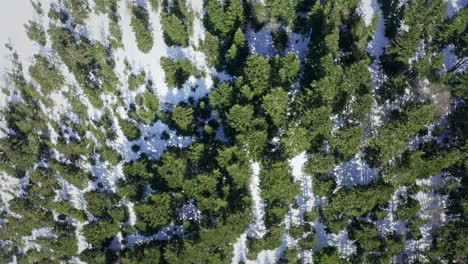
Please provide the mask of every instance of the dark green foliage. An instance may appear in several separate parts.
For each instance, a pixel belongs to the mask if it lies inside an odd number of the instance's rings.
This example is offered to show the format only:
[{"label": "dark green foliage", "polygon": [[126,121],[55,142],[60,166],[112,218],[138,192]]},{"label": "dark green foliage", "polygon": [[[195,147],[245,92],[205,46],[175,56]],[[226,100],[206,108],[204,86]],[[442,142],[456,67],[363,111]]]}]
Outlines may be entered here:
[{"label": "dark green foliage", "polygon": [[273,162],[270,164],[266,164],[264,168],[262,168],[260,175],[261,182],[260,187],[262,191],[262,196],[267,204],[266,211],[266,224],[269,226],[279,224],[288,210],[288,206],[294,199],[298,192],[299,188],[298,184],[294,183],[292,177],[289,166],[286,162]]},{"label": "dark green foliage", "polygon": [[335,160],[333,156],[328,154],[329,155],[325,154],[326,155],[320,154],[322,155],[315,155],[310,159],[307,162],[305,168],[305,172],[309,174],[309,175],[320,174],[324,174],[330,172],[333,168],[333,167]]},{"label": "dark green foliage", "polygon": [[[247,258],[254,261],[262,250],[276,251],[277,263],[304,263],[312,252],[314,263],[383,263],[397,262],[466,263],[466,203],[466,105],[468,76],[463,70],[467,49],[466,7],[447,19],[445,0],[380,1],[381,17],[374,15],[370,26],[364,20],[359,0],[333,1],[290,0],[230,1],[204,0],[202,14],[195,14],[196,5],[186,0],[121,1],[117,0],[62,0],[49,6],[34,0],[35,20],[24,26],[28,37],[42,47],[29,66],[21,65],[24,54],[15,53],[16,47],[7,43],[13,67],[6,70],[4,87],[0,93],[6,103],[0,115],[0,180],[11,181],[7,175],[16,177],[20,184],[1,194],[0,217],[0,262],[35,263],[67,263],[79,260],[88,263],[231,263],[233,258],[233,245],[247,229]],[[190,54],[171,54],[171,58],[151,58],[165,70],[166,86],[177,89],[166,95],[165,101],[158,101],[160,73],[148,71],[152,65],[139,65],[123,48],[120,16],[129,19],[140,51],[148,54],[161,43],[153,43],[153,27],[162,26],[164,40],[169,48],[181,53],[204,52],[209,69],[197,69]],[[367,163],[378,171],[380,178],[365,186],[340,187],[333,169],[351,159],[362,152]],[[261,238],[250,228],[253,218],[252,188],[259,188],[264,203],[266,232]],[[328,237],[345,231],[357,250],[345,260],[341,245],[318,247],[330,241],[317,241],[318,232],[326,232]],[[86,37],[92,11],[108,18],[107,39],[100,41]],[[378,19],[384,19],[388,43],[381,56],[374,58],[376,30]],[[376,222],[390,217],[406,226],[406,232],[389,234]],[[414,197],[420,192],[447,197],[447,203],[420,205]],[[407,239],[412,245],[424,236],[424,241],[433,239],[432,246],[421,250],[406,250]],[[193,35],[194,16],[199,16],[206,30],[204,39]],[[450,69],[443,69],[445,50],[452,50],[459,59]],[[53,105],[56,93],[63,93],[71,109]],[[415,183],[441,173],[443,182],[437,185]],[[90,247],[78,254],[78,233],[84,236]],[[401,185],[406,193],[396,205],[391,197]],[[255,167],[260,166],[259,186],[251,186]],[[264,32],[271,35],[273,41],[256,46]],[[40,228],[50,228],[52,236],[33,236]],[[42,26],[43,11],[48,8],[51,24]],[[293,158],[300,154],[308,159],[303,167]],[[375,66],[382,68],[384,78],[376,81]],[[121,250],[113,251],[112,239],[120,240]],[[79,194],[71,193],[67,182],[81,189]],[[183,227],[183,233],[170,231],[171,226]],[[159,240],[160,231],[167,232],[168,240]],[[139,128],[155,128],[143,136]],[[125,143],[117,137],[121,130],[126,135]],[[284,245],[283,235],[296,241]],[[152,24],[154,16],[160,16],[160,25]],[[376,115],[385,123],[374,126]],[[27,246],[26,237],[39,246]],[[274,52],[264,55],[264,45]],[[135,243],[135,238],[142,235],[147,238]],[[201,84],[187,83],[195,77]],[[193,206],[198,210],[192,214],[187,209]],[[129,217],[133,207],[137,218]],[[63,75],[68,69],[72,80]],[[103,179],[102,174],[116,174]],[[445,221],[436,216],[443,213]]]},{"label": "dark green foliage", "polygon": [[182,59],[172,60],[163,56],[161,59],[161,65],[165,73],[165,80],[169,87],[182,88],[183,86],[190,76],[200,77],[201,73],[188,59]]},{"label": "dark green foliage", "polygon": [[291,25],[291,24],[295,18],[296,14],[295,9],[299,1],[297,0],[288,1],[282,0],[272,0],[270,1],[266,1],[266,8],[268,12],[270,17],[275,19],[284,21],[287,25]]},{"label": "dark green foliage", "polygon": [[213,227],[207,228],[202,227],[199,233],[199,238],[195,241],[191,240],[187,240],[183,243],[175,244],[166,247],[164,254],[165,260],[170,263],[178,264],[195,263],[223,263],[223,261],[232,259],[232,245],[249,224],[250,219],[247,212],[229,214],[223,222],[216,223]]},{"label": "dark green foliage", "polygon": [[[102,44],[98,42],[91,44],[89,40],[81,36],[78,42],[70,30],[63,28],[51,26],[48,31],[54,46],[62,60],[74,75],[77,81],[84,90],[93,105],[96,107],[102,106],[102,102],[99,96],[102,91],[114,92],[116,86],[119,85],[119,81],[113,69],[115,63],[109,54],[109,50]],[[98,84],[96,79],[100,79],[102,83]]]},{"label": "dark green foliage", "polygon": [[182,105],[178,105],[173,109],[172,118],[176,125],[179,131],[183,134],[191,134],[195,127],[195,119],[194,112],[193,108],[184,106]]},{"label": "dark green foliage", "polygon": [[40,25],[35,22],[31,21],[29,21],[29,24],[26,24],[25,27],[27,34],[29,39],[37,42],[41,45],[44,46],[46,45],[47,39],[44,31],[41,27]]},{"label": "dark green foliage", "polygon": [[51,202],[47,203],[47,206],[52,209],[63,215],[71,217],[81,222],[85,222],[88,218],[86,214],[83,210],[75,209],[77,208],[73,207],[69,201],[63,201],[59,202]]},{"label": "dark green foliage", "polygon": [[287,248],[284,252],[283,250],[283,254],[281,258],[278,263],[300,263],[300,260],[299,255],[300,251],[297,249],[293,249]]},{"label": "dark green foliage", "polygon": [[342,128],[337,131],[330,141],[331,149],[334,156],[337,161],[342,162],[348,161],[350,159],[360,150],[363,140],[363,130],[361,126],[357,125],[358,126],[347,126]]},{"label": "dark green foliage", "polygon": [[267,142],[266,125],[266,121],[262,118],[254,118],[254,113],[252,105],[242,106],[237,104],[232,107],[227,115],[228,120],[231,127],[238,132],[237,139],[241,144],[245,145],[248,149],[250,154],[254,157],[259,157],[264,150]]},{"label": "dark green foliage", "polygon": [[137,180],[142,180],[149,181],[154,177],[154,173],[153,169],[154,163],[149,160],[146,156],[145,156],[140,159],[136,161],[133,161],[124,165],[123,171],[126,177],[132,180],[139,181]]},{"label": "dark green foliage", "polygon": [[29,67],[29,73],[41,87],[42,92],[45,94],[49,94],[54,91],[58,90],[63,85],[65,81],[63,76],[57,68],[56,66],[51,63],[45,58],[41,56],[35,55],[35,63]]},{"label": "dark green foliage", "polygon": [[323,248],[320,251],[314,255],[314,263],[325,264],[327,264],[348,263],[340,258],[337,249],[334,247],[328,246]]},{"label": "dark green foliage", "polygon": [[336,187],[336,183],[334,179],[332,178],[330,174],[313,174],[312,179],[313,179],[314,193],[321,197],[329,195],[334,191]]},{"label": "dark green foliage", "polygon": [[157,167],[157,171],[160,176],[165,180],[169,188],[177,189],[182,187],[183,181],[188,169],[187,166],[188,166],[187,161],[183,158],[178,157],[174,154],[170,152],[165,152],[161,159],[162,165]]},{"label": "dark green foliage", "polygon": [[[283,57],[275,56],[274,59],[275,71],[278,70],[278,76],[273,76],[276,78],[272,78],[272,82],[278,82],[277,84],[282,86],[285,88],[289,89],[292,84],[296,81],[299,75],[300,67],[301,67],[300,62],[295,53],[290,52]],[[279,81],[278,79],[279,76]]]},{"label": "dark green foliage", "polygon": [[69,11],[74,23],[80,24],[84,24],[89,16],[89,14],[91,10],[88,3],[88,0],[64,0],[65,5]]},{"label": "dark green foliage", "polygon": [[378,235],[378,229],[371,224],[366,223],[362,222],[359,222],[352,226],[353,228],[351,229],[350,236],[351,239],[356,240],[358,247],[359,252],[373,251],[377,250],[382,246],[381,241]]},{"label": "dark green foliage", "polygon": [[152,29],[149,21],[149,17],[148,12],[144,7],[137,6],[132,7],[132,12],[131,25],[136,37],[137,45],[140,51],[144,53],[148,53],[152,49],[154,41],[152,34]]},{"label": "dark green foliage", "polygon": [[218,37],[206,31],[205,40],[201,43],[200,48],[206,55],[207,59],[207,63],[209,66],[213,66],[218,67],[219,64],[222,58],[222,55],[220,51],[221,46],[220,41]]},{"label": "dark green foliage", "polygon": [[207,14],[204,18],[204,23],[206,28],[213,34],[218,35],[224,38],[232,37],[239,26],[243,24],[245,20],[244,12],[243,8],[242,1],[238,0],[235,0],[225,4],[220,3],[219,1],[213,0],[209,0],[205,6]]},{"label": "dark green foliage", "polygon": [[218,163],[227,173],[232,180],[236,188],[239,189],[246,188],[249,183],[250,176],[252,173],[251,168],[247,154],[238,147],[232,147],[220,150],[219,150],[217,158]]},{"label": "dark green foliage", "polygon": [[137,223],[136,227],[142,232],[146,234],[156,233],[158,229],[169,224],[172,218],[173,213],[172,204],[172,199],[171,195],[166,193],[161,194],[153,194],[144,201],[144,203],[138,204],[135,207],[135,211],[137,215],[141,220]]},{"label": "dark green foliage", "polygon": [[382,128],[379,131],[378,135],[367,143],[367,150],[369,165],[376,166],[379,164],[385,164],[396,155],[401,154],[409,140],[430,121],[434,119],[434,107],[431,105],[415,105],[404,108],[397,118],[393,119]]},{"label": "dark green foliage", "polygon": [[189,45],[189,37],[191,36],[192,32],[193,15],[188,9],[184,0],[176,0],[172,1],[164,0],[162,2],[163,7],[163,11],[161,15],[161,21],[164,33],[164,40],[168,46],[177,45],[185,47]]},{"label": "dark green foliage", "polygon": [[373,184],[371,185],[355,187],[352,189],[341,189],[332,196],[329,203],[322,213],[327,220],[335,219],[341,216],[352,217],[358,217],[362,216],[367,212],[377,206],[386,203],[390,198],[393,193],[393,187],[381,184]]},{"label": "dark green foliage", "polygon": [[137,89],[141,86],[145,84],[146,75],[147,74],[143,71],[138,74],[130,74],[128,78],[128,88],[133,91]]},{"label": "dark green foliage", "polygon": [[122,262],[128,264],[156,264],[162,262],[162,257],[161,248],[157,245],[149,243],[151,244],[137,244],[131,248],[127,249],[122,252],[123,253]]},{"label": "dark green foliage", "polygon": [[26,171],[32,167],[39,159],[43,155],[42,150],[44,146],[43,139],[37,135],[46,131],[47,127],[43,120],[43,115],[39,114],[37,105],[27,105],[19,102],[9,103],[7,109],[3,110],[2,113],[7,123],[7,127],[15,132],[15,134],[10,134],[6,137],[0,138],[0,144],[1,148],[0,155],[0,169],[7,171],[10,174],[17,177],[22,177]]},{"label": "dark green foliage", "polygon": [[402,220],[412,218],[416,216],[416,214],[421,208],[418,201],[413,199],[409,197],[405,203],[404,204],[400,204],[397,209],[396,212],[397,217]]},{"label": "dark green foliage", "polygon": [[249,100],[251,100],[256,97],[264,94],[264,92],[269,90],[271,84],[270,79],[271,67],[267,58],[255,54],[248,57],[246,63],[246,67],[244,68],[244,72],[248,85],[243,87],[242,90],[243,95]]},{"label": "dark green foliage", "polygon": [[84,226],[82,231],[86,241],[96,247],[102,247],[106,246],[119,231],[119,224],[112,220],[101,220],[96,222],[92,222]]},{"label": "dark green foliage", "polygon": [[281,236],[284,231],[284,226],[274,226],[268,229],[270,230],[261,239],[253,238],[248,238],[247,243],[248,250],[247,257],[250,260],[256,260],[258,253],[263,250],[273,250],[281,245]]},{"label": "dark green foliage", "polygon": [[84,195],[87,202],[87,208],[90,213],[97,217],[102,218],[111,218],[118,222],[123,222],[127,219],[125,210],[118,202],[118,196],[112,193],[96,192],[89,192]]},{"label": "dark green foliage", "polygon": [[142,94],[143,98],[143,103],[146,108],[151,111],[157,111],[159,108],[159,99],[154,93],[150,91],[147,91]]},{"label": "dark green foliage", "polygon": [[455,221],[444,226],[434,234],[435,238],[433,243],[433,247],[429,253],[432,258],[436,259],[442,257],[446,259],[455,263],[458,262],[464,263],[463,262],[467,261],[468,251],[466,246],[468,237],[467,234],[466,222],[462,221]]},{"label": "dark green foliage", "polygon": [[197,175],[195,179],[189,180],[184,182],[184,191],[189,197],[193,197],[197,204],[197,208],[204,212],[209,212],[214,215],[224,208],[225,210],[228,205],[228,203],[219,197],[217,190],[217,185],[220,180],[222,175],[219,171],[215,171],[209,174],[203,175]]},{"label": "dark green foliage", "polygon": [[301,249],[304,250],[315,249],[317,246],[317,238],[315,234],[314,233],[310,233],[304,238],[298,241],[300,242],[298,243]]},{"label": "dark green foliage", "polygon": [[59,173],[59,175],[65,179],[70,183],[81,189],[85,188],[87,185],[90,178],[90,173],[85,171],[79,167],[73,164],[69,164],[60,162],[55,162],[55,161],[51,163],[51,165],[52,169]]},{"label": "dark green foliage", "polygon": [[286,115],[287,110],[288,106],[288,96],[286,92],[281,88],[274,88],[268,94],[263,97],[263,102],[262,106],[264,109],[266,114],[271,118],[272,122],[276,127],[280,127]]},{"label": "dark green foliage", "polygon": [[231,104],[233,103],[235,94],[234,93],[234,89],[230,82],[224,82],[220,84],[219,84],[217,88],[212,91],[209,96],[210,102],[212,104],[218,109],[221,111],[226,111],[232,106]]},{"label": "dark green foliage", "polygon": [[119,118],[119,124],[125,136],[130,140],[137,140],[140,136],[140,131],[136,124],[136,123],[126,120]]}]

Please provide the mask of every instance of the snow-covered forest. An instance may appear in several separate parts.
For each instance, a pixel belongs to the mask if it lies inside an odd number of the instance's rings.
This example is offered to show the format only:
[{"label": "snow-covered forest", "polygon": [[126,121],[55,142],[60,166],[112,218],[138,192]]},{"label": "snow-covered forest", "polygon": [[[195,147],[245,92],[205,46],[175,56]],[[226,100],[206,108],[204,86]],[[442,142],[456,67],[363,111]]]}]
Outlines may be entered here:
[{"label": "snow-covered forest", "polygon": [[27,263],[122,264],[183,263],[468,263],[467,194],[468,113],[468,0],[1,0],[0,9],[0,263]]}]

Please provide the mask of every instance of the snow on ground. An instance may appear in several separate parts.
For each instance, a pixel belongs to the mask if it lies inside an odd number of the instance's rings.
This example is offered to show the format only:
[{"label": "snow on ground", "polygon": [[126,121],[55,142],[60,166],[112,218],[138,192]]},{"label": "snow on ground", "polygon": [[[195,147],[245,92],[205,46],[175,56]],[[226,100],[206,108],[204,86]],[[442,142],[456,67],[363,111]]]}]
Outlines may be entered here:
[{"label": "snow on ground", "polygon": [[22,237],[23,247],[19,250],[24,253],[28,251],[30,249],[34,249],[40,251],[42,247],[38,244],[34,242],[36,240],[40,238],[54,238],[58,237],[56,235],[52,233],[52,227],[43,227],[39,228],[33,229],[30,236],[26,236]]},{"label": "snow on ground", "polygon": [[[120,2],[118,11],[121,16],[119,23],[122,29],[124,49],[120,49],[116,51],[115,56],[116,66],[115,70],[122,82],[126,84],[125,61],[126,59],[134,69],[144,70],[153,82],[157,93],[162,103],[173,104],[183,101],[187,101],[189,97],[200,98],[207,94],[213,86],[213,81],[210,74],[219,75],[215,70],[207,66],[205,56],[202,52],[196,51],[191,46],[186,48],[175,46],[169,47],[164,43],[163,32],[160,19],[160,12],[149,12],[149,19],[152,29],[154,44],[152,49],[146,54],[142,53],[138,48],[136,44],[135,35],[130,25],[131,16],[131,12],[124,2]],[[198,67],[197,68],[208,73],[206,77],[194,78],[193,75],[181,89],[168,87],[165,81],[165,74],[160,63],[161,57],[168,57],[173,59],[180,58],[187,58]],[[193,44],[204,38],[204,29],[202,23],[196,18],[194,30],[194,37],[190,39]],[[195,1],[191,4],[193,9],[200,11],[201,5],[200,1]],[[221,79],[224,79],[225,75],[221,74]],[[191,90],[194,86],[195,91]]]},{"label": "snow on ground", "polygon": [[[90,12],[89,16],[86,22],[86,27],[85,25],[84,31],[87,33],[83,34],[88,38],[92,40],[101,42],[102,43],[107,46],[109,44],[108,41],[108,36],[110,35],[109,30],[109,22],[107,14],[98,14],[94,11],[92,12]],[[90,7],[93,9],[94,10],[94,7]]]},{"label": "snow on ground", "polygon": [[91,246],[90,244],[86,242],[84,235],[82,233],[83,227],[88,223],[86,222],[73,221],[73,225],[75,226],[75,233],[78,243],[77,241],[78,249],[78,253],[80,253]]},{"label": "snow on ground", "polygon": [[361,16],[365,22],[366,26],[370,26],[375,15],[378,9],[379,10],[380,9],[377,0],[361,0],[361,1],[358,8],[358,12]]},{"label": "snow on ground", "polygon": [[334,168],[333,172],[336,178],[337,188],[345,187],[350,188],[357,185],[365,185],[371,183],[379,178],[379,170],[376,168],[370,168],[367,164],[363,158],[362,152],[358,152],[351,160],[339,165]]},{"label": "snow on ground", "polygon": [[389,212],[382,220],[377,220],[375,223],[381,235],[386,235],[395,232],[398,234],[402,234],[406,232],[406,226],[404,222],[396,218],[395,211],[399,203],[401,202],[399,198],[400,196],[407,197],[407,186],[400,186],[394,193],[391,198],[389,202],[389,207],[385,210]]},{"label": "snow on ground", "polygon": [[260,181],[259,175],[260,171],[260,162],[252,162],[251,165],[252,170],[252,174],[251,181],[249,186],[253,202],[253,212],[252,210],[253,218],[253,222],[249,228],[250,232],[249,233],[254,236],[258,238],[263,237],[266,233],[266,228],[264,223],[265,209],[265,202],[261,196]]},{"label": "snow on ground", "polygon": [[103,163],[99,161],[100,153],[95,155],[96,164],[90,168],[93,175],[97,177],[97,180],[92,183],[94,184],[101,183],[103,184],[103,188],[107,191],[117,192],[117,188],[116,184],[118,180],[125,177],[123,171],[123,167],[122,163],[117,164],[116,166],[112,166],[111,171],[109,168],[109,163],[107,162]]},{"label": "snow on ground", "polygon": [[181,208],[179,217],[184,221],[191,220],[198,221],[202,218],[201,211],[193,204],[195,200],[191,199],[188,204],[186,204]]},{"label": "snow on ground", "polygon": [[[374,13],[376,12],[379,17],[379,21],[375,30],[373,39],[368,43],[367,48],[367,52],[371,55],[375,57],[374,61],[369,68],[368,68],[371,74],[372,85],[372,89],[373,93],[383,84],[385,80],[385,76],[380,66],[380,57],[383,53],[388,44],[389,40],[385,36],[385,21],[379,6],[377,4],[377,9],[374,9]],[[378,127],[382,125],[384,121],[383,119],[385,115],[386,111],[386,106],[378,106],[375,100],[371,110],[370,122],[371,120],[371,128]],[[369,131],[366,131],[366,136],[368,136]],[[369,0],[362,0],[367,1]]]},{"label": "snow on ground", "polygon": [[234,250],[234,254],[232,263],[237,263],[240,261],[245,261],[249,262],[246,258],[247,249],[246,244],[247,236],[257,238],[261,238],[265,235],[267,230],[264,222],[265,210],[265,202],[261,196],[260,181],[259,175],[261,170],[259,162],[251,162],[252,175],[250,179],[250,183],[249,187],[252,198],[253,206],[252,211],[253,219],[248,228],[237,240],[233,245]]},{"label": "snow on ground", "polygon": [[347,258],[351,256],[356,250],[356,246],[354,245],[354,241],[350,240],[348,236],[348,232],[344,229],[336,234],[331,233],[327,233],[325,229],[327,227],[319,221],[315,222],[315,230],[317,238],[318,246],[318,250],[326,246],[333,246],[337,247],[339,253],[342,258]]},{"label": "snow on ground", "polygon": [[124,199],[122,199],[122,202],[127,208],[129,216],[128,220],[128,224],[132,226],[133,226],[136,224],[137,218],[134,207],[134,203],[126,200]]},{"label": "snow on ground", "polygon": [[[384,77],[379,66],[379,58],[383,53],[389,41],[385,36],[385,22],[384,18],[380,9],[377,4],[377,9],[375,9],[379,16],[379,21],[375,30],[373,39],[368,43],[367,48],[368,53],[376,58],[369,68],[372,77],[373,87],[374,90],[379,87],[383,83]],[[369,0],[373,2],[376,0]],[[365,1],[370,1],[368,0],[362,0]]]},{"label": "snow on ground", "polygon": [[131,247],[133,245],[137,243],[143,243],[152,241],[157,240],[168,240],[172,238],[174,236],[182,236],[185,232],[183,226],[179,226],[171,224],[165,227],[162,227],[157,234],[147,236],[139,234],[131,234],[127,236],[126,237],[126,242],[125,246],[127,247]]},{"label": "snow on ground", "polygon": [[303,58],[304,59],[308,52],[309,45],[310,41],[310,33],[306,35],[301,34],[293,32],[288,33],[288,41],[287,46],[285,50],[285,53],[294,52],[302,62]]},{"label": "snow on ground", "polygon": [[120,251],[123,247],[122,241],[123,243],[123,237],[121,232],[119,232],[112,240],[109,247],[115,252],[116,252]]},{"label": "snow on ground", "polygon": [[29,0],[10,0],[8,1],[2,1],[0,11],[0,74],[3,74],[6,69],[11,69],[12,67],[10,56],[10,51],[5,46],[5,44],[12,44],[19,56],[19,59],[24,68],[27,69],[31,63],[31,58],[39,51],[39,45],[28,39],[24,26],[30,20],[34,20],[37,16]]},{"label": "snow on ground", "polygon": [[[420,191],[412,196],[420,202],[421,208],[416,215],[423,219],[427,219],[431,220],[420,228],[422,238],[415,240],[407,240],[405,250],[409,257],[409,259],[414,259],[418,258],[417,252],[420,252],[429,249],[432,245],[433,238],[431,233],[447,222],[447,218],[445,213],[445,209],[448,205],[449,199],[448,195],[440,195],[433,189],[427,192]],[[417,180],[417,185],[434,187],[440,184],[444,181],[444,173],[440,173],[427,179]]]},{"label": "snow on ground", "polygon": [[[62,188],[58,191],[59,197],[57,197],[61,200],[70,200],[71,204],[76,208],[82,210],[86,210],[87,203],[84,197],[84,192],[85,194],[86,190],[82,190],[72,184],[71,184],[63,178],[61,177],[57,177],[58,182],[59,184]],[[87,189],[89,189],[90,185],[89,185]]]},{"label": "snow on ground", "polygon": [[468,5],[468,0],[448,0],[448,4],[447,15],[449,18],[451,17],[460,10]]},{"label": "snow on ground", "polygon": [[272,58],[276,54],[276,50],[273,43],[273,39],[267,23],[263,28],[256,32],[250,24],[248,24],[246,32],[246,36],[248,43],[249,50],[251,54],[258,54],[264,57],[268,58]]},{"label": "snow on ground", "polygon": [[0,211],[7,210],[8,206],[8,202],[16,197],[23,195],[25,193],[24,189],[28,182],[28,177],[18,178],[7,175],[3,170],[0,174]]},{"label": "snow on ground", "polygon": [[[150,125],[139,124],[139,126],[141,133],[141,138],[135,141],[127,142],[130,144],[137,144],[141,147],[140,151],[146,154],[149,158],[154,159],[159,159],[165,149],[170,146],[185,147],[191,144],[194,140],[193,138],[189,137],[178,136],[176,133],[169,129],[167,125],[158,120],[158,121]],[[171,136],[168,140],[161,139],[161,134],[165,131]]]},{"label": "snow on ground", "polygon": [[[306,152],[303,152],[293,158],[289,160],[289,165],[292,170],[292,174],[296,182],[300,182],[301,186],[301,194],[298,196],[297,201],[301,214],[314,208],[316,204],[316,198],[313,192],[312,187],[312,180],[311,176],[304,173],[304,166],[308,159]],[[299,224],[298,222],[294,224]]]},{"label": "snow on ground", "polygon": [[281,238],[282,244],[281,246],[273,250],[263,250],[257,255],[257,259],[255,261],[251,261],[247,260],[245,264],[264,264],[277,263],[277,262],[281,257],[283,253],[287,246],[291,243],[293,239],[288,235],[287,234],[283,234]]},{"label": "snow on ground", "polygon": [[248,251],[246,244],[247,242],[247,234],[245,231],[237,240],[234,244],[233,247],[233,251],[234,255],[232,259],[231,263],[235,264],[241,262],[241,261],[244,262],[248,261],[246,257],[246,255]]},{"label": "snow on ground", "polygon": [[465,72],[468,68],[468,57],[462,58],[458,58],[456,54],[454,52],[455,47],[451,44],[449,45],[443,49],[443,53],[445,54],[443,62],[443,67],[439,74],[442,74],[447,72],[453,68],[458,63],[463,59],[465,61],[453,72],[456,73],[460,73]]}]

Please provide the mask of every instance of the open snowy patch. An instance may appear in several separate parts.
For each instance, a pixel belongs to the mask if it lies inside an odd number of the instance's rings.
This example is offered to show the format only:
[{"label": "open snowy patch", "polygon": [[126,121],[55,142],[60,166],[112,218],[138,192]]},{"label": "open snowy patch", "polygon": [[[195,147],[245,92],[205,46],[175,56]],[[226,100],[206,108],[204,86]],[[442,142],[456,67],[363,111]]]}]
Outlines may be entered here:
[{"label": "open snowy patch", "polygon": [[249,50],[251,54],[258,54],[262,56],[268,58],[272,58],[275,54],[276,50],[274,47],[273,40],[271,32],[266,24],[263,28],[256,32],[250,24],[248,24],[246,32],[246,36],[248,43]]},{"label": "open snowy patch", "polygon": [[347,259],[356,251],[356,247],[353,241],[349,239],[347,230],[345,229],[341,231],[336,234],[331,233],[327,233],[325,229],[325,225],[318,221],[317,221],[315,225],[315,230],[318,241],[318,249],[327,246],[335,246],[338,250],[340,257]]},{"label": "open snowy patch", "polygon": [[456,13],[460,11],[460,10],[468,5],[468,0],[448,0],[448,4],[447,15],[449,18],[453,16]]},{"label": "open snowy patch", "polygon": [[337,188],[344,187],[350,188],[357,185],[366,185],[378,179],[379,177],[379,170],[376,168],[370,168],[367,164],[363,158],[363,154],[360,152],[350,160],[340,165],[335,167],[333,171],[336,178]]},{"label": "open snowy patch", "polygon": [[265,202],[261,196],[260,181],[259,175],[260,171],[260,163],[254,161],[251,165],[253,174],[252,172],[251,182],[249,186],[253,202],[253,207],[252,211],[253,215],[253,221],[249,229],[251,234],[258,238],[263,237],[266,233],[266,228],[264,223],[265,209]]},{"label": "open snowy patch", "polygon": [[374,17],[378,9],[379,11],[379,6],[377,2],[377,0],[361,0],[361,1],[358,7],[358,12],[361,16],[365,22],[366,26],[370,26],[372,22],[373,17]]}]

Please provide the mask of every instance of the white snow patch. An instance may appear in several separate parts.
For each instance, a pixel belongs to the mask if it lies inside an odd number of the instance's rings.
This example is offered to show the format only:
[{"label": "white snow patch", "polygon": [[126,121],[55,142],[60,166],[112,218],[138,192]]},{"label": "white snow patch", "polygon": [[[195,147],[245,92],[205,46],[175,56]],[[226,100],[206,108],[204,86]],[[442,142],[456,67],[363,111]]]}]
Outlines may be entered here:
[{"label": "white snow patch", "polygon": [[344,186],[348,188],[358,185],[365,185],[370,183],[376,180],[379,176],[379,172],[378,168],[370,168],[367,164],[364,159],[361,151],[350,160],[346,162],[335,167],[333,172],[336,178],[337,188]]},{"label": "white snow patch", "polygon": [[86,242],[84,235],[82,233],[83,227],[88,223],[86,222],[82,222],[74,220],[73,223],[76,229],[75,228],[75,233],[78,243],[77,241],[78,249],[78,253],[80,253],[91,246],[90,244]]},{"label": "white snow patch", "polygon": [[308,159],[306,152],[303,152],[288,161],[289,165],[292,169],[292,174],[296,182],[300,182],[301,186],[301,194],[297,197],[297,202],[302,215],[303,212],[312,210],[316,204],[317,197],[314,195],[312,187],[312,180],[311,176],[306,174],[304,171],[304,166]]},{"label": "white snow patch", "polygon": [[310,41],[310,35],[311,33],[305,35],[293,32],[288,33],[288,42],[287,46],[285,50],[285,53],[294,52],[302,62],[303,58],[304,59],[308,52],[309,45]]},{"label": "white snow patch", "polygon": [[372,22],[373,17],[374,17],[376,12],[380,9],[378,4],[376,0],[361,0],[361,1],[358,8],[358,13],[360,14],[364,21],[366,26],[370,26]]},{"label": "white snow patch", "polygon": [[265,209],[265,202],[261,196],[260,181],[259,175],[260,171],[260,162],[251,162],[251,166],[253,174],[252,174],[250,186],[249,186],[252,197],[253,203],[253,222],[249,228],[251,233],[256,237],[259,238],[263,237],[266,233],[266,228],[264,223]]},{"label": "white snow patch", "polygon": [[318,249],[327,246],[333,246],[337,248],[341,258],[348,258],[356,251],[356,247],[353,241],[349,239],[347,230],[345,229],[341,231],[336,234],[331,233],[327,233],[325,229],[325,225],[318,221],[315,224],[315,230],[318,241]]},{"label": "white snow patch", "polygon": [[245,231],[237,240],[234,244],[233,247],[233,251],[234,255],[232,259],[231,263],[238,263],[242,261],[244,262],[248,261],[246,257],[246,255],[248,251],[248,249],[246,245],[247,239],[247,234]]},{"label": "white snow patch", "polygon": [[251,54],[258,54],[264,57],[269,58],[273,57],[276,51],[273,44],[273,39],[271,33],[272,32],[268,29],[268,25],[265,25],[263,28],[256,32],[250,24],[248,24],[246,32],[246,36],[248,43],[249,50]]},{"label": "white snow patch", "polygon": [[84,197],[85,190],[82,190],[72,184],[71,184],[63,178],[61,177],[57,177],[59,185],[63,188],[59,191],[59,196],[61,200],[70,200],[71,204],[76,208],[81,210],[85,210],[86,208],[87,203]]},{"label": "white snow patch", "polygon": [[109,30],[109,22],[107,14],[98,14],[95,12],[91,12],[86,22],[86,28],[87,34],[85,34],[89,39],[103,43],[104,45],[108,45],[108,36],[110,35]]},{"label": "white snow patch", "polygon": [[35,42],[31,41],[27,36],[24,26],[30,20],[34,21],[37,16],[29,0],[12,0],[8,1],[2,1],[0,12],[0,72],[4,72],[5,69],[11,69],[13,65],[11,64],[10,51],[4,45],[10,43],[17,52],[19,56],[19,59],[24,69],[28,69],[31,63],[33,55],[37,53],[39,49],[39,45]]},{"label": "white snow patch", "polygon": [[454,72],[455,74],[465,72],[468,68],[468,57],[462,58],[458,58],[458,57],[454,52],[455,48],[453,44],[449,45],[443,49],[443,53],[445,54],[443,62],[443,69],[438,74],[442,74],[447,72],[453,68],[457,63],[461,62],[461,64]]},{"label": "white snow patch", "polygon": [[201,219],[201,211],[193,204],[194,200],[192,198],[187,205],[186,203],[181,209],[180,214],[180,218],[185,221],[189,220],[193,220],[198,221]]},{"label": "white snow patch", "polygon": [[0,200],[2,207],[0,207],[0,211],[6,210],[10,204],[8,202],[15,198],[20,196],[25,193],[24,188],[27,185],[28,181],[27,177],[19,178],[13,177],[8,175],[4,172],[0,172]]},{"label": "white snow patch", "polygon": [[139,234],[133,234],[126,236],[126,247],[130,247],[133,245],[137,243],[143,243],[152,241],[157,240],[168,240],[170,239],[174,236],[182,236],[185,232],[183,226],[178,226],[172,224],[165,227],[162,227],[156,234],[147,236]]},{"label": "white snow patch", "polygon": [[453,16],[456,13],[460,11],[460,10],[468,5],[468,0],[448,0],[448,4],[447,15],[449,18]]},{"label": "white snow patch", "polygon": [[394,213],[397,207],[401,202],[399,198],[400,196],[407,197],[407,186],[400,186],[394,193],[391,198],[389,202],[389,208],[387,208],[388,214],[381,220],[377,220],[375,223],[381,235],[384,235],[393,233],[402,234],[406,233],[406,224],[402,221],[397,219],[396,215]]}]

